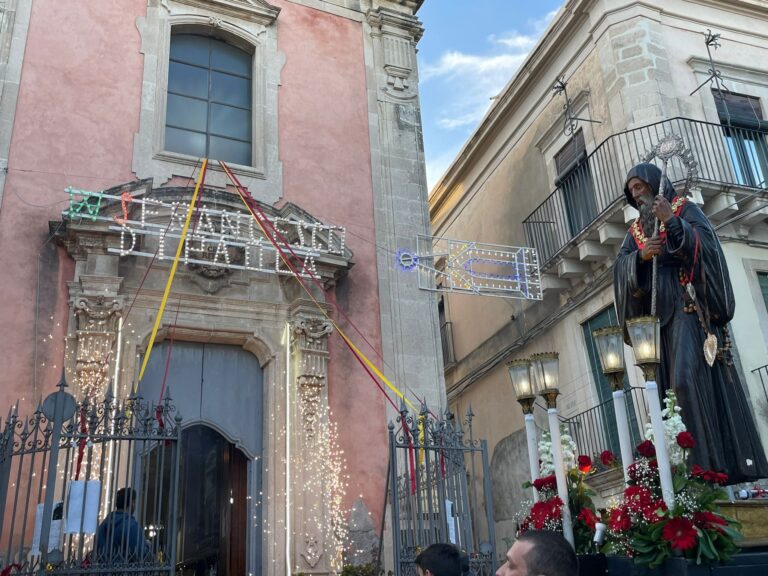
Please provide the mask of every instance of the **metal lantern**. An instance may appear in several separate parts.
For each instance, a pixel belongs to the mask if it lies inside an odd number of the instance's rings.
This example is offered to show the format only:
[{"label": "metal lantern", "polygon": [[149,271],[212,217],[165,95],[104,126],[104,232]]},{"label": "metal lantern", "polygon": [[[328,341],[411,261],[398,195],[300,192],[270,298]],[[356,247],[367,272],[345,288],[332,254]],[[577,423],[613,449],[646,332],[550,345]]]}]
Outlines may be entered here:
[{"label": "metal lantern", "polygon": [[555,352],[548,353],[540,353],[532,355],[530,359],[531,365],[531,371],[534,382],[535,392],[545,398],[548,408],[556,408],[556,399],[559,394],[558,386],[559,384],[559,354]]},{"label": "metal lantern", "polygon": [[509,374],[517,401],[521,404],[524,414],[528,414],[532,413],[535,394],[531,377],[531,365],[528,359],[514,360],[507,363]]},{"label": "metal lantern", "polygon": [[654,316],[645,316],[627,320],[626,325],[634,352],[637,365],[644,371],[645,379],[655,381],[656,369],[660,361],[660,322],[658,317]]},{"label": "metal lantern", "polygon": [[623,389],[623,377],[625,370],[625,364],[623,348],[623,332],[621,328],[617,326],[610,326],[593,331],[593,336],[595,341],[604,375],[608,378],[614,391]]}]

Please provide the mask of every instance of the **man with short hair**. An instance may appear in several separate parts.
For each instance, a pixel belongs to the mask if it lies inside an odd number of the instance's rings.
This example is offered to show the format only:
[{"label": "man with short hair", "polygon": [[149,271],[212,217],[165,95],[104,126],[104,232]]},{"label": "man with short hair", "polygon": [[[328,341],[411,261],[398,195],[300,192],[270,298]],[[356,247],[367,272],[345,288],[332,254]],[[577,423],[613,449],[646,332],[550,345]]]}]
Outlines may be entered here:
[{"label": "man with short hair", "polygon": [[115,508],[104,520],[99,526],[95,536],[96,548],[96,559],[98,563],[111,564],[142,561],[146,559],[151,551],[151,547],[144,537],[138,522],[133,515],[136,499],[136,492],[131,488],[123,488],[117,491],[115,499]]},{"label": "man with short hair", "polygon": [[506,562],[496,571],[496,576],[578,576],[578,564],[576,555],[573,548],[560,533],[549,531],[528,531],[519,536],[513,545],[506,553]]},{"label": "man with short hair", "polygon": [[437,543],[431,545],[418,554],[415,560],[419,576],[460,576],[469,570],[468,557],[455,546],[447,543]]}]

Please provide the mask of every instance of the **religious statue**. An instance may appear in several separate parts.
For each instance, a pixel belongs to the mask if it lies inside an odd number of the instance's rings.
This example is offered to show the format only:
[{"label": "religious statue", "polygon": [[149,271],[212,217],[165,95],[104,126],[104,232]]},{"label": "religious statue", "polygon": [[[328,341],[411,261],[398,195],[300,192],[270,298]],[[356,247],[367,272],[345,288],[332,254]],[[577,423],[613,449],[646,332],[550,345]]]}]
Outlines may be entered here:
[{"label": "religious statue", "polygon": [[[663,194],[659,193],[663,170],[653,164],[639,164],[628,172],[624,190],[628,203],[640,211],[625,238],[614,266],[615,303],[620,325],[624,327],[627,319],[651,314],[653,258],[658,258],[656,315],[661,319],[660,364],[657,377],[660,394],[671,388],[676,393],[684,424],[697,440],[691,455],[691,464],[697,464],[703,468],[727,473],[731,484],[768,477],[768,465],[744,391],[733,363],[728,325],[734,314],[735,302],[727,265],[717,236],[709,220],[697,205],[678,195],[670,181],[664,176]],[[658,235],[653,236],[656,218],[660,222]]]}]

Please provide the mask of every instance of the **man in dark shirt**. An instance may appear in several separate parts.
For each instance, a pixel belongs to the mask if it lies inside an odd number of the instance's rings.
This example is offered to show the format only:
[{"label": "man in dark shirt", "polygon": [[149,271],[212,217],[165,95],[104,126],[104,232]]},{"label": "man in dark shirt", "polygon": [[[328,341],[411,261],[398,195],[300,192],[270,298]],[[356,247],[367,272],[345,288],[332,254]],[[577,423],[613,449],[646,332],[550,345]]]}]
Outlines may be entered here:
[{"label": "man in dark shirt", "polygon": [[104,520],[100,525],[96,533],[96,558],[98,563],[105,564],[117,564],[143,561],[149,556],[151,549],[149,544],[144,537],[141,528],[133,515],[136,499],[136,491],[130,488],[123,488],[117,491],[115,502],[115,508]]}]

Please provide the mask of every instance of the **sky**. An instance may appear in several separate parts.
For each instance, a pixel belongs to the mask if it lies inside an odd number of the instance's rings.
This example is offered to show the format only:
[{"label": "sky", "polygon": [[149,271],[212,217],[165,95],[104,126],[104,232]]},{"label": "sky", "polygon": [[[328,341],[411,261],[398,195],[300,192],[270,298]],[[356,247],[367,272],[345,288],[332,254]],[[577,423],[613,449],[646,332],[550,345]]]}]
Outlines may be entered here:
[{"label": "sky", "polygon": [[424,25],[425,32],[417,47],[420,79],[420,93],[428,185],[430,191],[476,128],[496,95],[500,92],[522,63],[562,4],[564,0],[426,0],[417,15]]}]

